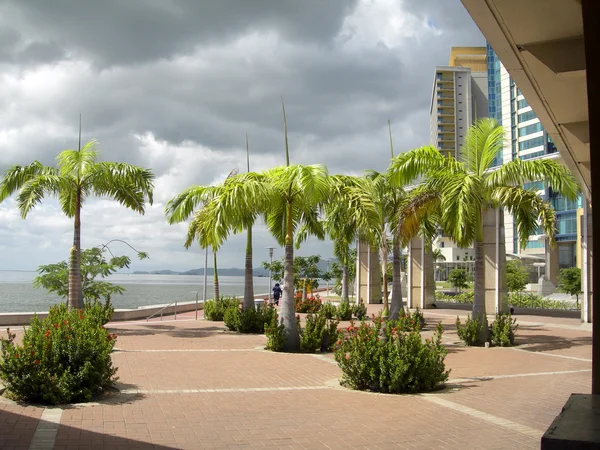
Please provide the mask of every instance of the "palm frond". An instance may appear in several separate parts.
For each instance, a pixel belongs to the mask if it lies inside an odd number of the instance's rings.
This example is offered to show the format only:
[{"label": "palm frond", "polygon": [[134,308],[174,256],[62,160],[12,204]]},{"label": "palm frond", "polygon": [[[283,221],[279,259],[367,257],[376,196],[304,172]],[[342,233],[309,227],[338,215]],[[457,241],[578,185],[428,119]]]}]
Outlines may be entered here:
[{"label": "palm frond", "polygon": [[553,190],[570,200],[575,200],[580,193],[580,189],[571,172],[564,166],[552,160],[547,159],[527,160],[517,159],[506,163],[486,177],[486,185],[491,189],[504,186],[519,186],[529,182],[542,181],[546,181]]},{"label": "palm frond", "polygon": [[394,187],[403,187],[414,182],[419,178],[425,176],[441,171],[450,173],[465,172],[464,168],[461,163],[450,157],[446,157],[440,153],[437,149],[431,146],[425,146],[402,153],[393,158],[387,171],[390,185]]},{"label": "palm frond", "polygon": [[92,166],[85,166],[85,178],[82,179],[82,185],[98,196],[103,196],[110,197],[124,206],[132,210],[144,214],[147,201],[151,205],[153,201],[154,176],[151,170],[124,163],[112,162],[101,162],[96,163]]},{"label": "palm frond", "polygon": [[52,175],[40,174],[28,180],[21,188],[17,197],[17,204],[22,218],[26,218],[27,214],[47,195],[52,195],[56,196],[60,193],[63,186],[63,179],[57,175]]},{"label": "palm frond", "polygon": [[495,119],[489,118],[483,118],[476,121],[469,129],[466,135],[464,143],[460,151],[461,159],[472,173],[482,176],[492,165],[497,155],[502,151],[504,140],[504,130]]},{"label": "palm frond", "polygon": [[504,207],[513,215],[519,237],[520,248],[524,248],[528,241],[529,236],[538,233],[538,226],[542,228],[543,233],[549,238],[552,245],[554,245],[556,229],[556,214],[550,203],[544,200],[534,190],[527,190],[519,186],[506,186],[495,188],[492,193],[492,199],[500,205]]},{"label": "palm frond", "polygon": [[35,161],[26,166],[14,166],[6,171],[2,180],[0,183],[0,202],[1,202],[23,187],[28,181],[37,176],[42,175],[59,175],[55,168],[42,165],[39,161]]},{"label": "palm frond", "polygon": [[56,158],[57,163],[61,176],[70,177],[80,181],[88,172],[94,168],[98,155],[97,146],[98,142],[93,139],[88,142],[79,150],[65,150],[59,153]]}]

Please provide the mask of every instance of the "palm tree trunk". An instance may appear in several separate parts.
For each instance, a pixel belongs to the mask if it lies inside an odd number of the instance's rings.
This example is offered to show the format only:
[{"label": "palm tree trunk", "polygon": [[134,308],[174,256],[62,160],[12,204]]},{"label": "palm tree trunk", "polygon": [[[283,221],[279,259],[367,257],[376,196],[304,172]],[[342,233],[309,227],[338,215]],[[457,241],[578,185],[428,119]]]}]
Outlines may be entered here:
[{"label": "palm tree trunk", "polygon": [[76,195],[76,204],[74,222],[74,234],[73,245],[70,256],[69,273],[68,304],[69,309],[79,309],[83,307],[82,297],[81,282],[80,253],[81,245],[80,239],[81,233],[80,206],[81,204],[81,193],[78,188]]},{"label": "palm tree trunk", "polygon": [[213,248],[213,260],[214,268],[213,273],[213,299],[215,300],[219,300],[220,296],[219,287],[218,275],[217,264],[217,253]]},{"label": "palm tree trunk", "polygon": [[286,340],[285,351],[290,352],[298,351],[300,347],[299,334],[296,321],[295,312],[294,287],[293,254],[293,239],[292,216],[292,205],[288,203],[286,214],[286,223],[287,227],[285,253],[283,288],[281,303],[279,320],[284,326],[286,333]]},{"label": "palm tree trunk", "polygon": [[392,248],[393,254],[392,266],[393,264],[392,277],[392,293],[390,313],[390,320],[397,320],[399,317],[401,309],[403,308],[402,303],[401,276],[401,250],[400,241],[396,234],[393,235],[393,244]]},{"label": "palm tree trunk", "polygon": [[485,267],[483,241],[475,241],[475,255],[474,278],[474,301],[472,313],[473,319],[477,319],[481,321],[483,325],[480,337],[481,342],[487,342],[489,334],[485,301]]},{"label": "palm tree trunk", "polygon": [[305,301],[306,301],[307,296],[307,292],[308,288],[307,278],[303,278],[303,283],[302,300]]},{"label": "palm tree trunk", "polygon": [[348,276],[348,265],[343,263],[342,268],[341,293],[341,301],[344,302],[349,302],[348,287],[349,283]]},{"label": "palm tree trunk", "polygon": [[388,253],[387,238],[385,234],[385,229],[383,234],[382,251],[382,275],[383,301],[384,307],[383,318],[389,315],[388,293],[387,284],[387,273]]},{"label": "palm tree trunk", "polygon": [[252,228],[250,225],[247,230],[247,243],[246,247],[245,270],[244,290],[243,309],[248,309],[254,307],[254,299],[253,276],[252,246]]}]

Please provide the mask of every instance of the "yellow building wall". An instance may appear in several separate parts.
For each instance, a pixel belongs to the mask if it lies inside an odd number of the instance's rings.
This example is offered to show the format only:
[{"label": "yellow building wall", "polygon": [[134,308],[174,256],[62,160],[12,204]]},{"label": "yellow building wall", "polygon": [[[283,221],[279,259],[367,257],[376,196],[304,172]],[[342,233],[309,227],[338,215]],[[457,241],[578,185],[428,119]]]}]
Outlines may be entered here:
[{"label": "yellow building wall", "polygon": [[487,64],[486,47],[452,47],[450,54],[449,65],[455,67],[467,67],[471,68],[472,72],[487,72]]}]

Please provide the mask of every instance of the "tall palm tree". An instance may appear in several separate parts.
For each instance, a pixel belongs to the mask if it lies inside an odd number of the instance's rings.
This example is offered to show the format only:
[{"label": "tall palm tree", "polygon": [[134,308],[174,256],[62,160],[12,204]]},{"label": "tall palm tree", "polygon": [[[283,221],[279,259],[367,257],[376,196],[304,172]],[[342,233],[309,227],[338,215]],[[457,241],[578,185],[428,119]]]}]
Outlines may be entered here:
[{"label": "tall palm tree", "polygon": [[79,145],[78,150],[65,150],[56,155],[57,167],[44,166],[37,160],[26,166],[13,166],[5,174],[0,184],[0,203],[18,190],[17,203],[23,219],[27,217],[28,213],[47,196],[57,197],[65,216],[74,219],[74,229],[73,246],[70,252],[68,304],[70,308],[83,308],[81,282],[81,210],[85,200],[93,196],[111,198],[126,207],[141,214],[145,212],[146,202],[152,205],[153,182],[154,176],[150,170],[123,163],[98,161],[97,141],[92,140],[83,146]]},{"label": "tall palm tree", "polygon": [[496,170],[491,170],[494,159],[502,149],[504,131],[495,119],[478,120],[469,130],[463,146],[460,150],[460,161],[450,157],[445,157],[434,147],[422,147],[397,156],[392,162],[390,168],[391,182],[395,185],[406,185],[421,176],[426,176],[425,184],[430,191],[440,193],[441,224],[446,233],[461,247],[475,246],[475,279],[473,315],[484,323],[481,339],[487,340],[488,331],[485,304],[485,270],[483,248],[483,216],[487,210],[505,207],[514,217],[521,246],[525,245],[530,234],[534,233],[539,224],[554,246],[555,212],[549,203],[540,198],[534,190],[527,190],[522,187],[527,182],[546,181],[551,188],[569,199],[576,199],[579,189],[573,177],[566,168],[551,160],[514,160],[506,163]]},{"label": "tall palm tree", "polygon": [[[294,271],[293,267],[294,245],[299,246],[303,239],[309,235],[313,235],[320,239],[324,239],[325,235],[323,224],[319,219],[320,210],[327,200],[330,190],[329,174],[326,167],[322,165],[290,165],[287,125],[284,102],[282,98],[282,110],[283,114],[286,166],[273,168],[264,172],[267,184],[270,188],[270,198],[265,216],[265,221],[269,230],[280,245],[285,247],[284,266],[283,291],[280,306],[280,322],[284,325],[286,333],[285,351],[297,351],[299,347],[299,333],[297,327],[295,315],[294,286]],[[294,233],[298,230],[302,226],[302,231],[294,242]]]},{"label": "tall palm tree", "polygon": [[348,287],[348,267],[351,263],[350,252],[350,246],[355,240],[357,236],[361,236],[362,240],[375,244],[380,240],[380,213],[375,202],[375,194],[370,183],[366,179],[342,175],[334,175],[330,177],[331,189],[330,199],[324,207],[325,219],[325,227],[334,245],[334,253],[342,268],[341,298],[342,302],[349,302]]},{"label": "tall palm tree", "polygon": [[[179,223],[192,218],[189,225],[187,237],[184,245],[188,249],[196,239],[204,249],[210,245],[215,253],[229,235],[250,228],[259,214],[263,212],[268,200],[269,189],[262,174],[251,172],[228,177],[222,184],[214,186],[192,186],[183,191],[167,203],[165,213],[169,224]],[[246,295],[247,287],[245,285],[244,308],[253,307],[253,295]],[[217,267],[215,255],[214,267],[216,272]]]},{"label": "tall palm tree", "polygon": [[441,249],[437,248],[432,251],[434,261],[446,261],[446,259]]}]

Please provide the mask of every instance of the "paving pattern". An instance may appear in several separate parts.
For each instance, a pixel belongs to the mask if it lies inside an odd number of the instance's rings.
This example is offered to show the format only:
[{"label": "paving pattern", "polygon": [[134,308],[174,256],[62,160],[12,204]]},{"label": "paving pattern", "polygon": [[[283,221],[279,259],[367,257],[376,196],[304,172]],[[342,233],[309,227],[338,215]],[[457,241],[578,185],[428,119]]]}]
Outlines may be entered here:
[{"label": "paving pattern", "polygon": [[446,390],[424,395],[400,396],[355,392],[340,387],[337,381],[341,374],[331,355],[274,354],[263,350],[266,337],[226,333],[222,323],[194,320],[194,313],[179,314],[176,321],[166,317],[163,321],[116,323],[108,325],[119,337],[113,359],[118,368],[120,395],[100,403],[54,408],[20,405],[0,397],[0,449],[141,449],[268,448],[309,449],[313,448],[412,449],[516,449],[539,448],[540,438],[572,392],[589,393],[591,385],[591,332],[577,320],[531,316],[519,316],[518,348],[466,348],[459,344],[454,328],[455,315],[466,316],[464,311],[438,310],[425,312],[429,324],[441,321],[446,331],[443,340],[449,351],[446,362],[452,372]]}]

